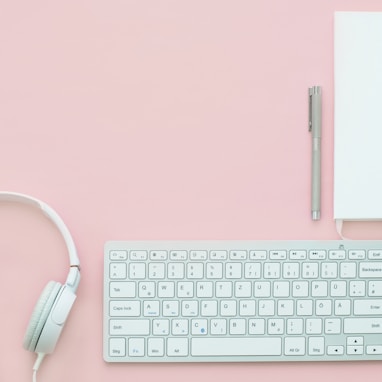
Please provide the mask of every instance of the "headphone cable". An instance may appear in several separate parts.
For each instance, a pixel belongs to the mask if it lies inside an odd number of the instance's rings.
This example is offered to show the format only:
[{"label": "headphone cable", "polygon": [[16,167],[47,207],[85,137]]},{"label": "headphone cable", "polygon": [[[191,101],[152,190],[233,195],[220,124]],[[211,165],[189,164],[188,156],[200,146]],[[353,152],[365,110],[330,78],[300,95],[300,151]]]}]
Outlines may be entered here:
[{"label": "headphone cable", "polygon": [[33,373],[32,380],[33,382],[37,382],[37,372],[45,356],[45,353],[37,353],[37,358],[33,367]]}]

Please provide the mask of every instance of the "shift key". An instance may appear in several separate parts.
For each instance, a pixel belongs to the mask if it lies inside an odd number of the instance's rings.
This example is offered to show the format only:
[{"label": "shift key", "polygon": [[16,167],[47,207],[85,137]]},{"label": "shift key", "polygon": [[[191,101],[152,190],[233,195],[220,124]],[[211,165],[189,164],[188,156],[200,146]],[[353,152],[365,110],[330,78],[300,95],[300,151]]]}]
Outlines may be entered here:
[{"label": "shift key", "polygon": [[150,321],[145,319],[140,320],[136,319],[119,319],[121,320],[115,319],[117,320],[110,320],[109,327],[110,335],[119,335],[123,336],[130,335],[148,335],[150,331]]},{"label": "shift key", "polygon": [[344,318],[344,334],[369,334],[382,333],[382,318]]}]

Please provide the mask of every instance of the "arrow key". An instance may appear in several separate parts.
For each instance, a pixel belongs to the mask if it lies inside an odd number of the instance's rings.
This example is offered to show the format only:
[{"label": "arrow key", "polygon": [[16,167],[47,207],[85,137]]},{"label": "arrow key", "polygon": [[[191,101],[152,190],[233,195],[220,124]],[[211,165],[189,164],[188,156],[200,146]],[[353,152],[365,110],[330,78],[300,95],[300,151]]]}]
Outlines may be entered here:
[{"label": "arrow key", "polygon": [[329,345],[327,348],[327,354],[330,355],[343,355],[344,353],[344,347],[339,345]]},{"label": "arrow key", "polygon": [[361,336],[351,336],[347,337],[347,345],[354,346],[360,346],[364,344],[364,338]]},{"label": "arrow key", "polygon": [[364,350],[363,347],[364,346],[347,346],[347,354],[350,355],[362,355]]},{"label": "arrow key", "polygon": [[368,354],[377,355],[381,355],[382,353],[382,345],[370,345],[366,347],[366,353]]}]

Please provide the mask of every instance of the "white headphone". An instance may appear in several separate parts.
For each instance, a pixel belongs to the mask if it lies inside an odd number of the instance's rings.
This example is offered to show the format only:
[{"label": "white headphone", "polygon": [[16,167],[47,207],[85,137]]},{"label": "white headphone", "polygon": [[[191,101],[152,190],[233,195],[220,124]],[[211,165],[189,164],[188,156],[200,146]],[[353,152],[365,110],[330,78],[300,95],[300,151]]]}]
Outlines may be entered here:
[{"label": "white headphone", "polygon": [[38,358],[33,368],[36,374],[36,372],[45,354],[52,353],[56,345],[69,313],[76,298],[75,293],[78,287],[80,280],[80,265],[73,239],[67,227],[59,215],[49,206],[43,202],[33,197],[18,193],[0,191],[0,202],[19,202],[37,207],[54,223],[63,237],[69,254],[70,269],[64,286],[58,282],[50,281],[44,289],[35,307],[25,335],[23,345],[25,349],[38,354]]}]

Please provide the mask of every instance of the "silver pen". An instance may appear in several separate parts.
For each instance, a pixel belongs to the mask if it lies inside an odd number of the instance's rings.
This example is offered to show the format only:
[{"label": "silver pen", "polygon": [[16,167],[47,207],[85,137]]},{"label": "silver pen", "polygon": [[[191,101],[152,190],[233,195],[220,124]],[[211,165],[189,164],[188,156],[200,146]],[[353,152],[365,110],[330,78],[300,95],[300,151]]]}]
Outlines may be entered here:
[{"label": "silver pen", "polygon": [[321,88],[320,86],[314,86],[309,89],[309,130],[312,135],[312,162],[311,185],[311,215],[313,220],[319,220],[321,216],[321,138],[322,122],[321,117],[322,111]]}]

